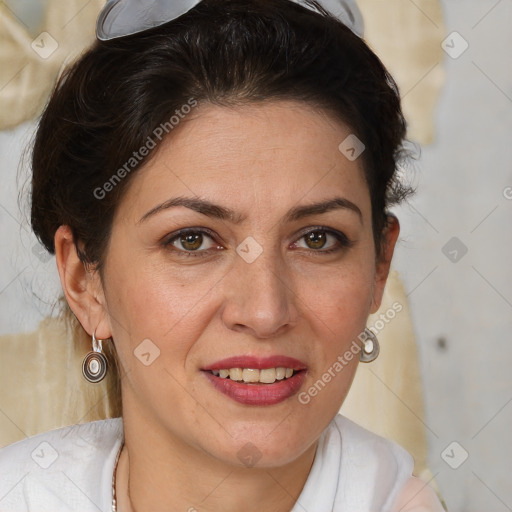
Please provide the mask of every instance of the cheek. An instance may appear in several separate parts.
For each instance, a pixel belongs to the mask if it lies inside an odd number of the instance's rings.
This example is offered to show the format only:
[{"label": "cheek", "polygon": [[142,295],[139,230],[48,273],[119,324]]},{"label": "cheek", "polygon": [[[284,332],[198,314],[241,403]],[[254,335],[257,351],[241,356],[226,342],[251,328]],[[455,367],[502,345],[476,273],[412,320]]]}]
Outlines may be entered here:
[{"label": "cheek", "polygon": [[119,362],[125,377],[122,385],[123,401],[133,406],[133,400],[143,404],[156,413],[162,412],[162,401],[165,400],[166,408],[171,411],[181,410],[183,415],[194,415],[194,410],[190,403],[189,394],[181,392],[187,379],[187,359],[192,348],[204,329],[207,316],[204,306],[205,299],[197,301],[206,294],[200,292],[200,286],[190,287],[184,286],[162,269],[158,270],[139,266],[136,272],[126,272],[132,264],[126,262],[112,267],[106,285],[109,314]]},{"label": "cheek", "polygon": [[365,328],[372,302],[373,290],[373,282],[375,270],[372,257],[359,254],[351,258],[347,264],[332,268],[325,275],[317,274],[307,280],[301,278],[302,287],[300,303],[305,305],[302,310],[306,318],[307,329],[311,330],[313,343],[309,347],[312,364],[309,385],[324,377],[332,384],[326,385],[317,402],[336,404],[340,405],[352,381],[358,363],[360,342],[358,337]]},{"label": "cheek", "polygon": [[105,271],[106,278],[105,287],[109,313],[113,334],[121,361],[127,370],[133,363],[133,353],[144,340],[151,340],[161,352],[159,357],[162,362],[168,355],[172,360],[173,366],[184,365],[185,357],[194,341],[199,338],[210,318],[212,307],[210,298],[212,288],[218,279],[214,279],[212,273],[192,279],[164,265],[149,265],[147,261],[124,258],[111,258]]},{"label": "cheek", "polygon": [[310,288],[310,293],[303,293],[304,303],[310,306],[306,310],[308,328],[312,329],[312,342],[309,348],[311,366],[310,371],[303,388],[297,399],[311,417],[315,417],[319,425],[327,424],[338,411],[347,395],[358,367],[360,342],[358,337],[365,328],[371,304],[373,267],[368,263],[364,265],[358,264],[330,274],[330,278],[318,281],[319,286]]},{"label": "cheek", "polygon": [[105,286],[109,314],[114,338],[119,345],[120,350],[132,349],[144,339],[149,338],[157,345],[161,344],[161,339],[174,329],[179,327],[180,323],[187,315],[193,307],[193,299],[189,289],[183,286],[175,279],[168,278],[163,270],[149,267],[146,263],[127,258],[111,258],[105,272],[106,277]]},{"label": "cheek", "polygon": [[322,331],[316,339],[334,339],[341,343],[356,330],[364,326],[371,308],[375,274],[375,267],[372,258],[364,255],[355,255],[345,264],[334,266],[316,273],[308,278],[306,272],[299,277],[301,300],[308,306],[304,311],[310,310],[318,320],[312,323]]}]

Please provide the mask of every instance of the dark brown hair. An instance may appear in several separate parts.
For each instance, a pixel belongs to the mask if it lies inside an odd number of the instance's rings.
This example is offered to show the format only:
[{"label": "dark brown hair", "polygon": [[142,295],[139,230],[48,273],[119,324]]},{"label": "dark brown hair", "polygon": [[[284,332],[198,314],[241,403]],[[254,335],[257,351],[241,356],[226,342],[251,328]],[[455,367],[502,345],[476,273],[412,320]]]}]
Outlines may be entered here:
[{"label": "dark brown hair", "polygon": [[[32,154],[33,179],[31,220],[34,231],[48,251],[54,252],[54,235],[60,225],[70,225],[82,260],[100,266],[109,237],[115,210],[134,173],[151,155],[126,167],[132,155],[154,137],[155,130],[191,101],[231,106],[270,100],[297,100],[309,104],[346,123],[366,146],[362,157],[371,199],[374,236],[378,253],[389,206],[409,192],[396,178],[396,167],[405,133],[405,125],[396,84],[381,62],[363,41],[338,20],[325,12],[317,13],[287,0],[204,0],[179,19],[144,32],[105,42],[96,41],[60,78],[40,121]],[[124,166],[123,177],[98,198],[98,192]]]}]

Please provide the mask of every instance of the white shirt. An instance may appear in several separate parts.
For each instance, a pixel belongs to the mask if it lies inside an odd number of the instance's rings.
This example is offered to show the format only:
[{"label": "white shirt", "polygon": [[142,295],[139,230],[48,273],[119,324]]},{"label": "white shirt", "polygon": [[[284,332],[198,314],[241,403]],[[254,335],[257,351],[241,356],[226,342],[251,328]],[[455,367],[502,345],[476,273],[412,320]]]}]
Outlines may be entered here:
[{"label": "white shirt", "polygon": [[[61,428],[33,436],[8,446],[0,450],[0,512],[110,512],[112,504],[112,488],[114,467],[123,442],[123,423],[120,417]],[[402,447],[364,429],[341,415],[337,415],[321,435],[312,468],[301,494],[291,512],[437,512],[444,510],[432,490],[418,479],[412,477],[413,459]]]}]

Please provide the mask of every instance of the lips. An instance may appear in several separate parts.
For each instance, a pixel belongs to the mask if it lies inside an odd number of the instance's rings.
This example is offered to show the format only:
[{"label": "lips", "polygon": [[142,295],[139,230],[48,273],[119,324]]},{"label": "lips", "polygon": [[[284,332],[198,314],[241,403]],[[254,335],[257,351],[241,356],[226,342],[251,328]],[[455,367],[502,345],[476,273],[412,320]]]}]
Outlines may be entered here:
[{"label": "lips", "polygon": [[[203,373],[209,382],[214,388],[235,401],[242,404],[256,406],[265,406],[277,404],[289,398],[297,393],[302,385],[306,376],[306,365],[299,360],[285,356],[274,356],[263,358],[259,358],[248,356],[236,356],[218,361],[203,368]],[[259,370],[264,370],[274,368],[287,368],[293,370],[292,376],[268,384],[240,382],[219,376],[219,371],[233,368]]]}]

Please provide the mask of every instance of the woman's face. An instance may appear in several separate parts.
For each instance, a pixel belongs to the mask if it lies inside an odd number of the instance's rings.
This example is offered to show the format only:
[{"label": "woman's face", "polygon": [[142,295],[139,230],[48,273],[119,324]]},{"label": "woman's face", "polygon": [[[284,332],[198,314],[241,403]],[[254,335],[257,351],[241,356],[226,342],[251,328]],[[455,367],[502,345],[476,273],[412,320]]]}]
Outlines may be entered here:
[{"label": "woman's face", "polygon": [[[260,458],[258,465],[270,467],[287,464],[309,449],[337,412],[348,391],[357,366],[358,354],[349,361],[345,356],[365,326],[367,316],[379,304],[383,283],[376,265],[369,192],[363,174],[361,157],[352,161],[337,148],[351,133],[349,128],[297,102],[272,102],[233,109],[201,105],[159,148],[153,159],[135,175],[115,215],[103,272],[105,320],[115,342],[123,374],[122,383],[124,417],[136,419],[146,430],[230,464],[243,465],[246,456]],[[259,378],[266,383],[237,382]],[[172,206],[179,199],[183,205]]]}]

